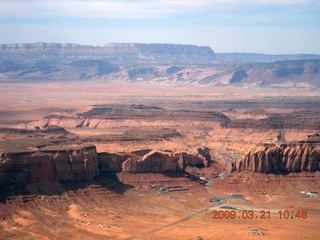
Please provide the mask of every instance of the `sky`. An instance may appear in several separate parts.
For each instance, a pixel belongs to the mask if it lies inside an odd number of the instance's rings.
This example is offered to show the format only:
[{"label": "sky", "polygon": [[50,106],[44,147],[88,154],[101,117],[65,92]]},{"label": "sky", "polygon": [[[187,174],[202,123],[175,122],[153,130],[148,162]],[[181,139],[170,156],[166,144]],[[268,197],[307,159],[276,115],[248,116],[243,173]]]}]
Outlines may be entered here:
[{"label": "sky", "polygon": [[240,52],[274,54],[292,54],[303,53],[320,54],[320,0],[74,0],[0,0],[0,44],[11,43],[32,43],[39,42],[62,43],[75,43],[102,46],[107,43],[162,43],[189,44],[203,46],[209,46],[216,52]]}]

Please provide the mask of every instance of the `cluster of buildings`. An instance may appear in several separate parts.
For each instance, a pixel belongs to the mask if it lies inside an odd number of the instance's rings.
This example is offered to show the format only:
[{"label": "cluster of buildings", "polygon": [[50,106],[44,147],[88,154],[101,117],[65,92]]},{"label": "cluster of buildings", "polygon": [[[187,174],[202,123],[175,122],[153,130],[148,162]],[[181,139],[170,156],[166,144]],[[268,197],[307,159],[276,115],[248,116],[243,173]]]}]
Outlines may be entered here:
[{"label": "cluster of buildings", "polygon": [[306,197],[314,198],[318,196],[318,192],[308,191],[309,192],[303,191],[301,191],[301,196]]}]

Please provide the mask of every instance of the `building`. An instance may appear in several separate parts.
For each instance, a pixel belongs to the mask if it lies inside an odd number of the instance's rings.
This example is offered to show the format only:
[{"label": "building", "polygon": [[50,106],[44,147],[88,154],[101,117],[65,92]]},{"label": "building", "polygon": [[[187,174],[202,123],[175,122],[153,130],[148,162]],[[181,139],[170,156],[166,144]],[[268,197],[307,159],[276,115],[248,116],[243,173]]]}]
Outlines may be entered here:
[{"label": "building", "polygon": [[308,197],[313,198],[317,197],[318,193],[319,192],[313,192],[309,191],[306,195]]}]

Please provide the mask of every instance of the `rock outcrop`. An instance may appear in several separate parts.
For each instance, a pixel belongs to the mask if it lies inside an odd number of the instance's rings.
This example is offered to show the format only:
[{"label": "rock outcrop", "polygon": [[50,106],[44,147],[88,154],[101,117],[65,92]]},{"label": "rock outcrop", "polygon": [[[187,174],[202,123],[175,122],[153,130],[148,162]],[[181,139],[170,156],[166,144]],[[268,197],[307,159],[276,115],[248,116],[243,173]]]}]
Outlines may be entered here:
[{"label": "rock outcrop", "polygon": [[209,47],[203,46],[188,45],[176,44],[152,44],[130,43],[108,43],[103,46],[99,46],[85,45],[70,43],[34,43],[30,44],[0,44],[0,52],[7,53],[42,53],[75,54],[134,54],[132,53],[140,54],[142,53],[151,55],[156,53],[159,54],[171,54],[169,55],[178,54],[196,54],[200,56],[200,54],[204,54],[209,55],[213,54],[213,50]]},{"label": "rock outcrop", "polygon": [[[161,119],[172,121],[183,119],[193,121],[209,121],[227,122],[231,119],[221,113],[213,111],[177,110],[166,109],[153,106],[148,106],[140,104],[142,105],[109,105],[95,106],[90,110],[75,116],[53,115],[45,116],[43,119],[25,124],[20,124],[16,126],[19,128],[34,129],[38,128],[45,129],[53,125],[63,128],[95,128],[99,129],[108,128],[117,121],[133,120],[154,121]],[[161,130],[145,131],[140,131],[136,129],[126,131],[123,135],[125,135],[129,137],[133,135],[149,135],[148,137],[156,136],[169,137],[180,137],[181,135],[173,129],[163,128]]]},{"label": "rock outcrop", "polygon": [[98,154],[99,160],[99,168],[100,172],[112,171],[113,172],[121,172],[123,163],[129,159],[141,159],[141,157],[137,155],[133,154],[110,153],[106,152],[103,152]]},{"label": "rock outcrop", "polygon": [[122,170],[125,172],[143,173],[150,172],[156,173],[163,172],[182,172],[184,169],[184,165],[183,158],[182,154],[171,154],[159,152],[151,152],[146,155],[141,159],[132,157],[128,159],[122,163]]},{"label": "rock outcrop", "polygon": [[[288,129],[311,130],[320,130],[320,111],[316,108],[311,110],[310,109],[306,110],[295,111],[291,113],[282,114],[278,113],[270,114],[268,116],[258,115],[254,116],[254,112],[250,114],[250,118],[238,119],[234,119],[231,121],[226,122],[226,127],[240,129],[240,128],[263,129],[277,129],[280,131],[284,129]],[[290,104],[288,102],[288,107]]]},{"label": "rock outcrop", "polygon": [[207,46],[186,45],[178,44],[152,44],[130,43],[109,43],[102,46],[83,45],[68,43],[35,43],[31,44],[0,44],[0,54],[13,55],[42,56],[42,58],[50,55],[66,57],[70,59],[91,59],[104,58],[116,63],[130,63],[130,60],[135,60],[138,62],[147,62],[151,63],[154,62],[171,63],[175,62],[184,63],[211,63],[215,56],[213,50]]},{"label": "rock outcrop", "polygon": [[19,184],[24,185],[44,181],[76,182],[93,180],[95,176],[99,176],[98,161],[96,149],[93,145],[92,147],[89,147],[71,150],[51,150],[31,152],[1,153],[0,158],[0,186],[15,184]]},{"label": "rock outcrop", "polygon": [[31,152],[9,152],[0,154],[0,186],[15,185],[27,185],[33,183],[46,181],[71,182],[76,182],[91,181],[101,173],[106,174],[110,172],[152,173],[179,172],[183,172],[187,166],[204,168],[210,164],[211,158],[206,148],[201,148],[198,152],[206,153],[204,156],[200,153],[196,154],[186,153],[175,153],[167,152],[147,151],[143,156],[135,154],[110,153],[105,152],[99,153],[96,152],[96,146],[70,150],[42,150]]},{"label": "rock outcrop", "polygon": [[145,173],[150,172],[154,173],[169,172],[183,172],[187,166],[203,168],[209,166],[211,161],[211,157],[209,152],[207,148],[198,148],[198,154],[184,153],[175,153],[155,151],[149,151],[143,156],[135,154],[107,153],[99,153],[99,168],[100,172],[108,171],[140,173]]},{"label": "rock outcrop", "polygon": [[[75,80],[84,79],[98,79],[110,81],[128,81],[155,80],[155,81],[167,79],[169,81],[173,78],[195,78],[190,76],[190,70],[184,71],[184,66],[206,65],[214,63],[216,59],[214,52],[210,47],[206,46],[187,45],[177,44],[151,44],[129,43],[111,43],[100,46],[85,45],[66,43],[34,43],[30,44],[0,44],[0,78],[8,80],[16,79],[33,80],[46,80],[46,81],[71,79]],[[199,74],[197,69],[194,69],[195,74]]]},{"label": "rock outcrop", "polygon": [[233,171],[251,171],[261,173],[277,173],[300,172],[314,172],[320,170],[320,143],[300,142],[302,143],[283,144],[279,146],[279,147],[273,144],[260,144],[256,146],[237,162],[232,165]]}]

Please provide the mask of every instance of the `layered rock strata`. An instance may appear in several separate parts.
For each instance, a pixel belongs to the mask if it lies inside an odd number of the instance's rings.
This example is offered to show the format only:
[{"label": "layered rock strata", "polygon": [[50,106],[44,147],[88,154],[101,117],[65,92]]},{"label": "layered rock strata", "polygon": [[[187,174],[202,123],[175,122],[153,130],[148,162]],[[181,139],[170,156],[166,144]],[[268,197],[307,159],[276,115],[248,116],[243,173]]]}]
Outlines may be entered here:
[{"label": "layered rock strata", "polygon": [[71,150],[50,150],[30,152],[0,153],[0,186],[13,185],[26,185],[32,183],[47,181],[70,182],[74,182],[91,181],[101,173],[114,172],[146,173],[183,172],[187,166],[204,167],[209,165],[211,160],[209,155],[202,156],[204,153],[208,154],[205,149],[198,150],[197,154],[148,151],[142,156],[134,154],[109,153],[105,152],[101,153],[97,153],[95,146]]},{"label": "layered rock strata", "polygon": [[183,172],[187,166],[203,168],[204,167],[208,167],[211,161],[210,155],[207,149],[199,148],[197,154],[185,153],[176,153],[156,151],[148,151],[145,155],[141,156],[134,154],[106,153],[99,153],[99,167],[100,171],[114,171],[121,172],[144,173],[151,172],[155,173],[168,172]]},{"label": "layered rock strata", "polygon": [[101,47],[101,46],[84,45],[68,43],[34,43],[30,44],[0,44],[0,52],[9,53],[24,53],[22,54],[30,53],[71,54],[139,54],[152,55],[157,54],[166,55],[164,54],[173,55],[177,54],[196,55],[203,57],[200,55],[206,55],[211,57],[214,53],[210,47],[206,46],[185,45],[179,44],[152,44],[130,43],[108,43]]},{"label": "layered rock strata", "polygon": [[302,143],[282,144],[279,147],[273,144],[260,144],[256,146],[252,149],[237,162],[232,164],[233,171],[251,171],[261,173],[277,173],[300,172],[314,172],[320,170],[320,143],[300,142]]},{"label": "layered rock strata", "polygon": [[14,184],[20,184],[24,185],[26,184],[44,181],[76,182],[83,181],[89,181],[94,179],[94,177],[99,175],[98,162],[98,158],[95,146],[93,146],[84,148],[72,150],[51,150],[31,152],[3,153],[0,156],[0,186]]}]

